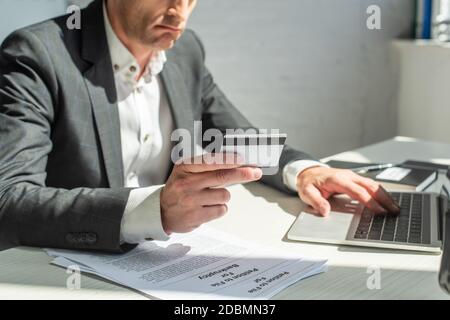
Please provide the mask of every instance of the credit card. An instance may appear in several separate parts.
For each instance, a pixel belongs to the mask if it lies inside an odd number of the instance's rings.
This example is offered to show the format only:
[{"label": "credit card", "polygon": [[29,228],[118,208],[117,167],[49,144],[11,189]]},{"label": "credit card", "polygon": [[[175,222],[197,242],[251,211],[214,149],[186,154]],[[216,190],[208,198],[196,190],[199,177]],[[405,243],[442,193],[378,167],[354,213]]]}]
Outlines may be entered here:
[{"label": "credit card", "polygon": [[282,153],[286,142],[287,136],[286,134],[273,134],[261,133],[259,134],[226,134],[224,137],[221,152],[226,153],[234,153],[240,156],[246,166],[257,167],[261,168],[264,175],[274,175],[278,172],[280,159]]}]

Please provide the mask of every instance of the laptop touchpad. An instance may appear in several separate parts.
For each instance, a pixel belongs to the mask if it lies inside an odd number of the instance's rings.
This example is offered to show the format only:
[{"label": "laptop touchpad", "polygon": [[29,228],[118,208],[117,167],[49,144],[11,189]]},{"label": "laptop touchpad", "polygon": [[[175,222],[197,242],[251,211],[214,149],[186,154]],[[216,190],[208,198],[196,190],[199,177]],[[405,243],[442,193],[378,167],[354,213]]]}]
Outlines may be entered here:
[{"label": "laptop touchpad", "polygon": [[337,196],[330,200],[332,211],[328,217],[322,217],[316,214],[311,210],[307,210],[303,211],[289,232],[288,238],[295,240],[305,241],[320,242],[338,244],[346,240],[353,220],[358,218],[356,215],[362,214],[363,206],[356,202],[345,196]]}]

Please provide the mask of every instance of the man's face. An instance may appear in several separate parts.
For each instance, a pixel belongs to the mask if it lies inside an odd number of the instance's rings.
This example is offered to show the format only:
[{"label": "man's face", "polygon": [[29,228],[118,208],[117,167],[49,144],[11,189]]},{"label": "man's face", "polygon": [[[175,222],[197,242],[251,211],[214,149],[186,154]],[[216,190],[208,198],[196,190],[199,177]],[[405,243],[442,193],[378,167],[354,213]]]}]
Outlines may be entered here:
[{"label": "man's face", "polygon": [[157,50],[165,50],[170,49],[181,36],[186,26],[187,21],[198,0],[117,0],[118,15],[128,37],[134,41],[138,41],[140,44],[151,47]]}]

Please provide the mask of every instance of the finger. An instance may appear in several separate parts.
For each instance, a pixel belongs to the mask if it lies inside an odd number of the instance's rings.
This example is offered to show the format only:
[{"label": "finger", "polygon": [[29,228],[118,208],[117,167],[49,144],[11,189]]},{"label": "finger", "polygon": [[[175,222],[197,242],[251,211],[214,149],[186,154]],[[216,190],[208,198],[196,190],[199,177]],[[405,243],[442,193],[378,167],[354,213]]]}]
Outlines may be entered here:
[{"label": "finger", "polygon": [[209,172],[197,173],[193,175],[189,178],[194,188],[198,188],[202,189],[207,188],[211,188],[235,184],[244,183],[260,180],[262,176],[262,171],[260,168],[242,167],[241,168],[227,169],[223,169]]},{"label": "finger", "polygon": [[198,211],[199,216],[197,221],[200,221],[200,224],[206,223],[220,218],[224,216],[228,211],[228,209],[227,205],[223,204],[221,205],[205,206]]},{"label": "finger", "polygon": [[221,205],[225,204],[230,201],[231,195],[228,190],[224,188],[218,189],[205,189],[195,193],[193,196],[193,199],[198,206],[206,206]]},{"label": "finger", "polygon": [[325,217],[329,214],[331,210],[329,202],[323,197],[321,193],[315,186],[311,185],[309,185],[303,190],[299,194],[301,199],[306,203],[311,206],[321,215]]},{"label": "finger", "polygon": [[187,173],[195,173],[213,171],[219,170],[230,169],[241,167],[244,163],[242,157],[236,154],[232,153],[217,153],[215,154],[206,154],[196,157],[188,159],[183,160],[177,163],[177,167]]},{"label": "finger", "polygon": [[400,211],[400,207],[390,195],[382,186],[371,179],[365,178],[357,175],[356,182],[367,190],[375,200],[387,210],[392,213],[398,214]]},{"label": "finger", "polygon": [[342,182],[340,186],[339,191],[348,195],[353,199],[358,201],[368,208],[376,213],[384,214],[388,211],[378,203],[369,193],[365,188],[354,182],[350,180],[349,182]]}]

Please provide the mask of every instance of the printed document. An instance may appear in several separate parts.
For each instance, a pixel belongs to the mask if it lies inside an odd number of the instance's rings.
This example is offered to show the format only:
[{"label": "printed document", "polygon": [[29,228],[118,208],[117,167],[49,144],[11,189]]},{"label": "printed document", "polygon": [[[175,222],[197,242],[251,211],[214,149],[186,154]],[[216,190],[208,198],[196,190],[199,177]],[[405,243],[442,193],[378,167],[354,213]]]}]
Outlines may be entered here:
[{"label": "printed document", "polygon": [[175,300],[190,299],[194,300],[207,299],[268,299],[287,287],[303,279],[325,271],[326,260],[311,260],[279,249],[269,248],[248,242],[231,235],[203,226],[190,234],[174,234],[169,241],[149,241],[141,244],[133,250],[125,254],[119,255],[63,250],[46,249],[47,253],[54,258],[53,264],[65,267],[75,267],[84,272],[94,274],[127,287],[135,289],[147,296],[158,299],[171,299]]}]

